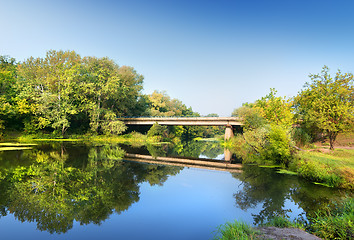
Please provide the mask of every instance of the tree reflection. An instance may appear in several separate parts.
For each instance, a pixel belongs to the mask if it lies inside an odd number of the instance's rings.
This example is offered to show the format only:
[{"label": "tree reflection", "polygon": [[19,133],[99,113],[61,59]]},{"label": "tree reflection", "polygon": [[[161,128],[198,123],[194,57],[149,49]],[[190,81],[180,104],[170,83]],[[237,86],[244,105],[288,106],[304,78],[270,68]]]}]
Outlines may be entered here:
[{"label": "tree reflection", "polygon": [[217,157],[218,155],[222,154],[224,150],[221,146],[219,142],[211,141],[181,141],[174,144],[163,144],[153,145],[151,144],[147,146],[147,150],[148,150],[150,155],[154,157],[176,156],[185,157],[198,158],[202,155],[208,158],[213,159]]},{"label": "tree reflection", "polygon": [[[36,222],[39,230],[55,233],[63,233],[72,228],[74,220],[82,224],[100,224],[114,212],[119,214],[128,209],[131,205],[139,200],[139,184],[146,181],[153,185],[161,185],[167,180],[168,176],[177,174],[181,168],[124,162],[122,159],[124,152],[120,147],[111,145],[89,147],[85,146],[66,148],[63,144],[57,145],[42,145],[33,151],[26,151],[24,154],[27,161],[32,163],[27,166],[18,165],[8,171],[1,167],[0,189],[2,190],[0,197],[0,215],[5,216],[9,211],[20,221]],[[79,150],[82,160],[73,159]]]},{"label": "tree reflection", "polygon": [[287,216],[287,213],[291,212],[293,209],[286,208],[285,204],[286,200],[291,200],[306,212],[306,216],[310,215],[315,211],[324,206],[335,197],[339,197],[340,193],[338,191],[315,185],[311,183],[303,182],[297,178],[299,177],[280,174],[277,174],[274,169],[262,168],[250,165],[244,165],[242,173],[238,174],[233,174],[234,177],[242,181],[243,187],[242,189],[234,194],[236,205],[243,210],[259,207],[262,209],[257,214],[253,214],[254,225],[262,224],[274,216],[279,215]]}]

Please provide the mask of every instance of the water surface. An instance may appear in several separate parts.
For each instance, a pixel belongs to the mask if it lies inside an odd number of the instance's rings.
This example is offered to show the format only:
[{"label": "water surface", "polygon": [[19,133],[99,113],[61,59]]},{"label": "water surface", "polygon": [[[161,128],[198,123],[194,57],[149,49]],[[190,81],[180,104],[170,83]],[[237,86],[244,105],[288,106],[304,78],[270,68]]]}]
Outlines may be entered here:
[{"label": "water surface", "polygon": [[286,214],[293,219],[300,215],[304,216],[326,204],[332,199],[337,198],[344,193],[300,180],[296,177],[278,174],[273,169],[261,168],[254,166],[243,166],[242,172],[236,173],[221,171],[141,163],[124,160],[124,152],[147,154],[154,156],[166,156],[201,157],[218,159],[222,158],[223,151],[218,144],[203,142],[190,142],[176,148],[169,146],[150,146],[146,148],[134,148],[129,146],[84,144],[80,143],[42,143],[29,150],[7,151],[0,152],[0,226],[2,239],[184,239],[212,239],[218,226],[223,223],[237,219],[252,224],[258,224],[275,214]]}]

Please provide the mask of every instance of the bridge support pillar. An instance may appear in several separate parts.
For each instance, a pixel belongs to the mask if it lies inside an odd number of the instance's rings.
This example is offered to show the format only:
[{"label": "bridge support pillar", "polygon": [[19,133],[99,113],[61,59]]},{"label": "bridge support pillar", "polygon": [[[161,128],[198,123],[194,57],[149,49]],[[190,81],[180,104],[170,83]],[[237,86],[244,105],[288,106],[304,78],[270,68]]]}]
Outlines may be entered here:
[{"label": "bridge support pillar", "polygon": [[224,151],[224,160],[227,161],[231,161],[232,157],[232,152],[228,149],[225,148]]},{"label": "bridge support pillar", "polygon": [[233,129],[231,125],[226,125],[225,132],[224,140],[229,140],[230,138],[234,136]]}]

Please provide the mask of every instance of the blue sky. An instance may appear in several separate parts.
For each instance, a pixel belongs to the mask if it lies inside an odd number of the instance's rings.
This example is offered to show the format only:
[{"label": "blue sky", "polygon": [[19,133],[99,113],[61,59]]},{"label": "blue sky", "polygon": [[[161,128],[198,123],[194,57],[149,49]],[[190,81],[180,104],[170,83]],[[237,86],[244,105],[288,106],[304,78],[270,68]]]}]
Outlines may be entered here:
[{"label": "blue sky", "polygon": [[275,88],[280,96],[292,97],[302,88],[310,73],[319,73],[324,65],[328,65],[333,73],[338,69],[347,72],[353,72],[354,54],[354,0],[240,0],[196,1],[172,0],[89,1],[63,0],[59,1],[39,0],[26,1],[14,0],[8,1],[0,0],[0,55],[8,55],[22,61],[29,57],[44,57],[47,50],[73,50],[83,56],[109,57],[119,64],[132,66],[145,77],[144,84],[144,93],[150,93],[156,90],[165,90],[171,97],[179,99],[201,114],[216,113],[222,116],[229,116],[233,110],[246,102],[252,102],[266,95],[270,88]]}]

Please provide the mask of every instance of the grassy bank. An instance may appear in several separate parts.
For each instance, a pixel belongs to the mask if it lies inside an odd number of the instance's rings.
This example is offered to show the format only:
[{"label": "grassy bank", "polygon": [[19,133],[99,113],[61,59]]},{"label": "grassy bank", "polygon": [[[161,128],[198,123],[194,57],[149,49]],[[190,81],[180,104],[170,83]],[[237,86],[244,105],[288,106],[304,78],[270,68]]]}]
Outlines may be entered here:
[{"label": "grassy bank", "polygon": [[[305,224],[305,222],[291,221],[285,217],[277,216],[265,223],[262,227],[293,228],[304,230],[323,239],[354,239],[354,225],[353,221],[354,217],[354,198],[349,197],[339,202],[335,202],[325,208],[314,213],[312,218],[311,216]],[[263,232],[256,228],[254,228],[247,224],[242,222],[235,221],[232,223],[228,222],[218,227],[216,235],[214,239],[221,240],[242,239],[247,240],[264,239]],[[288,237],[287,235],[282,237]]]},{"label": "grassy bank", "polygon": [[154,143],[153,139],[148,139],[147,136],[136,132],[131,133],[122,135],[95,135],[85,134],[81,135],[77,134],[73,135],[67,135],[64,139],[60,136],[55,135],[51,134],[38,134],[26,135],[19,133],[12,133],[7,134],[0,140],[5,141],[28,142],[48,141],[67,142],[81,141],[86,142],[112,143],[118,143],[129,144],[135,146],[139,146],[143,145],[147,143]]},{"label": "grassy bank", "polygon": [[326,152],[314,151],[303,151],[298,153],[299,158],[295,164],[291,168],[291,170],[296,171],[300,176],[305,178],[313,182],[322,184],[326,186],[350,189],[354,189],[354,149],[335,149],[335,150]]}]

